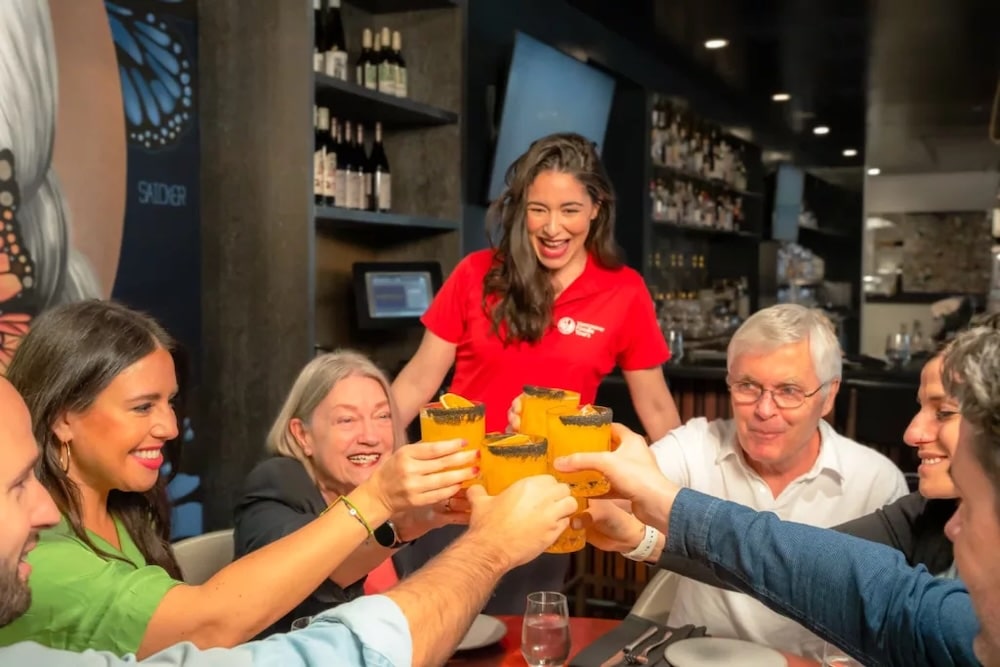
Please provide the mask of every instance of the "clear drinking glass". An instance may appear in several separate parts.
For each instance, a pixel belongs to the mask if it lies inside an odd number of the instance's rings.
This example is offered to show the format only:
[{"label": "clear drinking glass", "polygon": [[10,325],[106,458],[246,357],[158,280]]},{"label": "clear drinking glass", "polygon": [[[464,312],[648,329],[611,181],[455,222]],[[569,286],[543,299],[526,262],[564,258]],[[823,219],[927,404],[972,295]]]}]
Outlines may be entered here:
[{"label": "clear drinking glass", "polygon": [[831,643],[828,642],[824,644],[822,667],[864,667],[861,663],[852,658]]},{"label": "clear drinking glass", "polygon": [[911,355],[911,340],[909,334],[905,333],[896,333],[887,336],[886,349],[886,356],[890,364],[899,367],[905,366],[910,361]]},{"label": "clear drinking glass", "polygon": [[549,591],[531,593],[527,597],[527,605],[523,620],[521,652],[528,665],[532,667],[551,667],[564,665],[568,659],[570,648],[570,641],[567,598],[562,593]]}]

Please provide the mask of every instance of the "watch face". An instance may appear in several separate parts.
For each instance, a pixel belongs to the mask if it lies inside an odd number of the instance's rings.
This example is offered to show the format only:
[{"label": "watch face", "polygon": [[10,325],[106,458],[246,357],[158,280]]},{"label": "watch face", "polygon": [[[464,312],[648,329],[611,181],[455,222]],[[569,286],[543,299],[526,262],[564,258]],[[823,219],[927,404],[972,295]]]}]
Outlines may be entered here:
[{"label": "watch face", "polygon": [[397,542],[397,536],[393,526],[388,520],[373,531],[373,534],[377,543],[384,547],[391,548]]}]

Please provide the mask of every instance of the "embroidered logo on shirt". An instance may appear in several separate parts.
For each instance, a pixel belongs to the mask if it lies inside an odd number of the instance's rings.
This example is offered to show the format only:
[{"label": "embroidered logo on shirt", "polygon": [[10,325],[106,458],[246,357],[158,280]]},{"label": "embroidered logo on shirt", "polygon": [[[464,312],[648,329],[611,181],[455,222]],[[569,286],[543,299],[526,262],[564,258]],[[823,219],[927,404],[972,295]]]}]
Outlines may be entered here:
[{"label": "embroidered logo on shirt", "polygon": [[563,335],[569,335],[574,333],[579,336],[590,339],[596,333],[600,333],[605,331],[604,327],[583,322],[576,321],[569,317],[564,317],[559,320],[557,324],[557,328]]}]

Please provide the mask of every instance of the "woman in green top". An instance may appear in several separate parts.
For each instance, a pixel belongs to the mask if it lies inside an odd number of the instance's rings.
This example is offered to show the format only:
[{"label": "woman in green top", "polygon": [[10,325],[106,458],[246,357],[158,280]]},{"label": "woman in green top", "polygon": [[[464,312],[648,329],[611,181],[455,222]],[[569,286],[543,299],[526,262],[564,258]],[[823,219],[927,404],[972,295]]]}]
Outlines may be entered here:
[{"label": "woman in green top", "polygon": [[7,376],[29,406],[35,436],[42,448],[39,477],[61,510],[62,523],[42,534],[39,545],[30,553],[32,602],[27,614],[0,630],[0,646],[28,639],[52,647],[78,651],[90,648],[144,656],[184,640],[202,647],[231,646],[248,640],[300,603],[350,555],[358,531],[369,533],[395,513],[418,507],[434,507],[454,495],[471,473],[476,453],[460,451],[461,441],[416,444],[394,451],[369,479],[319,517],[288,536],[230,564],[201,586],[184,585],[168,542],[168,511],[159,474],[163,446],[179,434],[171,402],[178,390],[169,336],[151,319],[112,302],[84,301],[53,308],[35,320],[11,362]]}]

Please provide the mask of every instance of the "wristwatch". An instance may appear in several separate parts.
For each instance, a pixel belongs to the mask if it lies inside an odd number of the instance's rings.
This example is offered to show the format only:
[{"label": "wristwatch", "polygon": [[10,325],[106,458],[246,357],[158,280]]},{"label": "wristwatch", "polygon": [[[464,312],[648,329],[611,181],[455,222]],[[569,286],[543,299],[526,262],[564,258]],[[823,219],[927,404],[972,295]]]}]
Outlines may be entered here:
[{"label": "wristwatch", "polygon": [[404,541],[400,540],[394,524],[388,520],[373,531],[373,535],[377,543],[381,546],[393,549],[407,545],[411,541]]}]

